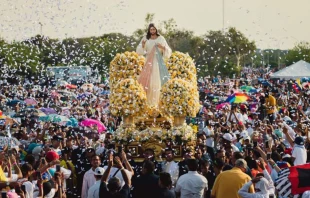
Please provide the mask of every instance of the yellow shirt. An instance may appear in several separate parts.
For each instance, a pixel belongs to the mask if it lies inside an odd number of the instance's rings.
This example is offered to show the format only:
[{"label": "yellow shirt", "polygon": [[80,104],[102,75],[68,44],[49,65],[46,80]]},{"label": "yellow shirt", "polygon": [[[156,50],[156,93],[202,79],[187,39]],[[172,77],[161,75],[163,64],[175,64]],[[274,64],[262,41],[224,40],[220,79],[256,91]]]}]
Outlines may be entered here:
[{"label": "yellow shirt", "polygon": [[[246,174],[241,171],[241,169],[234,167],[233,169],[226,171],[225,171],[218,175],[215,181],[214,185],[212,189],[211,195],[216,197],[217,198],[241,198],[238,193],[238,192],[242,187],[245,184],[251,180],[251,178]],[[254,189],[253,184],[249,189],[249,193],[254,193]]]},{"label": "yellow shirt", "polygon": [[6,177],[4,172],[3,171],[1,165],[0,167],[0,182],[7,182],[8,180]]},{"label": "yellow shirt", "polygon": [[265,99],[266,104],[267,108],[267,114],[271,114],[274,113],[276,104],[276,99],[271,95],[269,95],[268,98]]}]

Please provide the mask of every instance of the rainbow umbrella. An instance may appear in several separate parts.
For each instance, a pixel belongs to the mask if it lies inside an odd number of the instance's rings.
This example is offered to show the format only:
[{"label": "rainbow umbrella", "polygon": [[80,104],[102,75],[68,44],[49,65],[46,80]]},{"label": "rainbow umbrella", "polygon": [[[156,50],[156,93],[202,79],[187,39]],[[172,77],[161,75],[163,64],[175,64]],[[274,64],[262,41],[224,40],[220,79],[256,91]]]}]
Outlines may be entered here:
[{"label": "rainbow umbrella", "polygon": [[235,93],[231,95],[226,99],[226,102],[233,103],[241,103],[245,102],[250,99],[250,97],[244,93]]}]

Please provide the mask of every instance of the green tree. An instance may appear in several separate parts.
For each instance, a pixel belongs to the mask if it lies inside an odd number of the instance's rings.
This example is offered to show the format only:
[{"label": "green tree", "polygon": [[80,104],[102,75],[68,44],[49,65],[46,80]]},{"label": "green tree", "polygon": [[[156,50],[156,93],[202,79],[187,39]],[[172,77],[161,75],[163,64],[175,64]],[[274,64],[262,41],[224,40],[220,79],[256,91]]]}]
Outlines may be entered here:
[{"label": "green tree", "polygon": [[297,44],[293,49],[289,50],[285,58],[286,60],[286,64],[289,65],[295,63],[293,62],[298,62],[299,60],[303,60],[307,62],[310,62],[310,43],[308,42],[301,42]]},{"label": "green tree", "polygon": [[229,29],[227,35],[229,42],[229,48],[230,46],[229,54],[234,56],[236,61],[235,63],[238,69],[240,69],[241,65],[241,59],[246,56],[251,56],[255,53],[256,47],[255,42],[253,41],[249,41],[249,39],[245,37],[245,35],[239,31],[232,27],[230,28]]}]

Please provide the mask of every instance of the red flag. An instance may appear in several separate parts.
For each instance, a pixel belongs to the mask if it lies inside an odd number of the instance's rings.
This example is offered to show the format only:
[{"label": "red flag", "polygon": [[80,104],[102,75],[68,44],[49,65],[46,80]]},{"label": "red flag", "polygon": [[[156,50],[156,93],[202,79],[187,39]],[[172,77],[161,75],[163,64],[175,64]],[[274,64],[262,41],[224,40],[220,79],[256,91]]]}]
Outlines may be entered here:
[{"label": "red flag", "polygon": [[292,188],[291,189],[291,193],[294,195],[301,194],[306,191],[310,190],[310,164],[305,164],[303,165],[295,166],[288,168],[290,169],[290,173],[288,177],[291,183]]}]

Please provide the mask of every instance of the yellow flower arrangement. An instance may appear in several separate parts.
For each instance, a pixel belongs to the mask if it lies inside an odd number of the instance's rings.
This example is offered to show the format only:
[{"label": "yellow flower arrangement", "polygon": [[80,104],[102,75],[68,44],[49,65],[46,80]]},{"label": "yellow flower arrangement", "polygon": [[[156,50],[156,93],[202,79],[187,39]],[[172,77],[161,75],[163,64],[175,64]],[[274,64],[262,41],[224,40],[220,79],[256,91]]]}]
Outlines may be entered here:
[{"label": "yellow flower arrangement", "polygon": [[[196,139],[196,134],[192,127],[185,123],[181,126],[175,127],[174,126],[171,130],[172,137],[179,137],[181,138],[181,142],[186,142],[195,141]],[[175,141],[178,141],[176,138]],[[180,142],[179,143],[180,145]]]},{"label": "yellow flower arrangement", "polygon": [[189,125],[185,124],[183,125],[178,127],[174,127],[169,130],[161,129],[147,128],[141,131],[136,130],[134,127],[129,128],[120,126],[114,133],[114,138],[117,143],[125,143],[125,142],[129,143],[134,141],[137,142],[146,142],[152,138],[158,139],[160,141],[171,141],[179,145],[196,140],[196,134],[192,128]]},{"label": "yellow flower arrangement", "polygon": [[113,90],[109,98],[110,100],[110,110],[113,115],[118,116],[134,116],[141,115],[142,113],[146,107],[146,95],[144,90],[140,83],[137,82],[137,80],[131,79],[124,79],[117,84]]},{"label": "yellow flower arrangement", "polygon": [[172,79],[177,78],[179,78],[187,81],[196,85],[197,85],[197,79],[196,75],[197,73],[195,65],[193,59],[187,54],[186,54],[176,51],[177,52],[173,52],[171,56],[166,60],[166,65],[170,74]]},{"label": "yellow flower arrangement", "polygon": [[199,97],[197,89],[188,82],[184,80],[180,79],[173,79],[165,83],[161,90],[160,100],[160,104],[159,105],[162,112],[167,115],[172,116],[188,116],[195,117],[200,108],[199,101]]},{"label": "yellow flower arrangement", "polygon": [[158,107],[156,106],[155,106],[151,105],[153,106],[148,106],[147,109],[147,116],[152,117],[150,118],[155,118],[159,116],[161,113]]},{"label": "yellow flower arrangement", "polygon": [[110,78],[110,87],[113,88],[120,80],[130,78],[137,79],[141,72],[145,63],[145,59],[144,56],[140,56],[135,52],[129,52],[127,51],[123,53],[117,53],[113,60],[110,63],[110,74],[109,72]]},{"label": "yellow flower arrangement", "polygon": [[114,133],[114,138],[117,143],[129,143],[135,141],[140,141],[138,134],[139,134],[139,131],[134,128],[136,127],[124,127],[120,126]]}]

